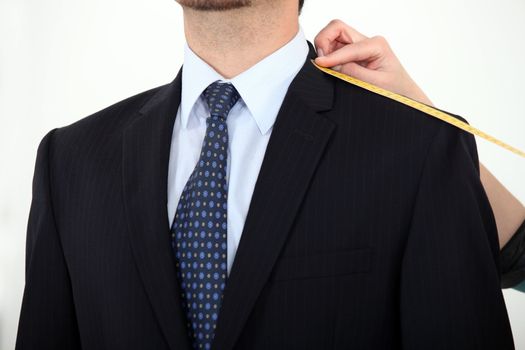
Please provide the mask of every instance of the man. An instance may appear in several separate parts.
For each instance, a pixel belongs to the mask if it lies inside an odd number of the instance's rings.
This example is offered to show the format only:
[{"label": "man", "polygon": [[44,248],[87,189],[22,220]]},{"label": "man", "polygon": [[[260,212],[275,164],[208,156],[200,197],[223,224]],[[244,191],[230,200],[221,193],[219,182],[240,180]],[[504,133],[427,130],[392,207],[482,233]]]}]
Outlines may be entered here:
[{"label": "man", "polygon": [[364,349],[513,349],[512,337],[499,285],[496,228],[492,212],[480,182],[476,146],[472,136],[417,111],[325,75],[310,63],[316,54],[299,29],[297,1],[183,0],[186,43],[183,69],[171,83],[131,97],[68,126],[51,130],[39,144],[28,230],[27,277],[17,343],[18,349]]}]

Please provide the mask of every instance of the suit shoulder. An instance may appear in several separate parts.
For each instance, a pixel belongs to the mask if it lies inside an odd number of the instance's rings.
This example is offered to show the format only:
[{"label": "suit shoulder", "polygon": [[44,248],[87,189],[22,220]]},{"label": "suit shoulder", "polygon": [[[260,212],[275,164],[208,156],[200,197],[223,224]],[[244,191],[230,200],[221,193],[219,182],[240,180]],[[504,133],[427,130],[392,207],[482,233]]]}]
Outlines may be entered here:
[{"label": "suit shoulder", "polygon": [[[373,145],[368,147],[370,152],[388,152],[395,159],[401,159],[418,154],[417,158],[421,160],[425,159],[430,146],[439,138],[441,144],[461,143],[461,150],[467,152],[471,159],[477,161],[477,153],[475,140],[473,135],[417,109],[336,78],[332,76],[335,86],[334,111],[332,118],[344,131],[345,135],[355,135],[364,140],[374,140]],[[468,124],[468,122],[464,117],[436,108],[459,120]],[[446,152],[444,146],[440,152]]]},{"label": "suit shoulder", "polygon": [[[369,118],[379,118],[386,125],[390,128],[410,128],[420,134],[427,133],[430,135],[435,135],[441,127],[448,129],[450,133],[462,132],[459,128],[436,118],[415,108],[349,83],[340,79],[333,77],[337,96],[336,103],[341,108],[365,120]],[[433,108],[445,113],[465,123],[470,124],[465,118],[456,114],[434,107]]]},{"label": "suit shoulder", "polygon": [[68,125],[54,128],[47,133],[39,143],[44,144],[49,144],[50,161],[57,162],[63,166],[71,163],[92,161],[96,162],[110,155],[117,156],[120,148],[123,132],[127,126],[139,116],[140,109],[161,89],[167,85],[163,85],[139,93],[119,101]]},{"label": "suit shoulder", "polygon": [[104,134],[106,135],[123,130],[130,122],[134,120],[143,105],[155,95],[155,93],[167,85],[162,85],[133,95],[110,105],[98,111],[84,117],[66,126],[55,128],[54,139],[63,139],[62,141],[66,142],[70,140],[77,141],[82,139],[87,135],[95,136]]}]

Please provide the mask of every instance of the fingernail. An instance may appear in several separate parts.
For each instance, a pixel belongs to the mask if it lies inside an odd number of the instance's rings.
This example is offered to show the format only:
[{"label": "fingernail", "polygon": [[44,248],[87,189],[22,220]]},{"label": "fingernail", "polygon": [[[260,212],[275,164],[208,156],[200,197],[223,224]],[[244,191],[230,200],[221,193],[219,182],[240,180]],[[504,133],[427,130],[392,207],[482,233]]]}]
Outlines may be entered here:
[{"label": "fingernail", "polygon": [[322,49],[320,48],[318,48],[317,52],[319,57],[325,56],[324,55],[324,53]]}]

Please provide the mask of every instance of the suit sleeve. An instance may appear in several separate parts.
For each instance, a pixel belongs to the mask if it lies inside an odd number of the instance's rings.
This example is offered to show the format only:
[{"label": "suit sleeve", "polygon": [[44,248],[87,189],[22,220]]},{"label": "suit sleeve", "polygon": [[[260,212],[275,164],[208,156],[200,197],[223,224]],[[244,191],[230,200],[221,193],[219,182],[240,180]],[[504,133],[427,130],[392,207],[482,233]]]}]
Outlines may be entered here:
[{"label": "suit sleeve", "polygon": [[444,123],[437,132],[429,148],[421,176],[410,229],[405,248],[402,264],[400,294],[400,312],[403,349],[494,349],[505,350],[514,348],[510,326],[500,286],[499,269],[499,250],[496,225],[492,210],[479,178],[479,164],[474,136]]},{"label": "suit sleeve", "polygon": [[33,349],[80,349],[78,329],[75,315],[71,285],[54,217],[50,176],[50,159],[52,155],[52,138],[55,128],[44,136],[38,147],[32,187],[32,198],[27,229],[26,252],[26,279],[16,343],[16,350]]}]

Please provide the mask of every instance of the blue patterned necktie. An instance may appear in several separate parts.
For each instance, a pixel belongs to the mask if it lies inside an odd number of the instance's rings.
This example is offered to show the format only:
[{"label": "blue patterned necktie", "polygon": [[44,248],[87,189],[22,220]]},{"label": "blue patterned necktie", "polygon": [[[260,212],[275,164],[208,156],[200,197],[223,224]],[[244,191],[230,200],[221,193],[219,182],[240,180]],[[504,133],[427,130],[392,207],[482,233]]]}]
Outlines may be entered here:
[{"label": "blue patterned necktie", "polygon": [[177,275],[181,284],[183,309],[186,311],[188,331],[194,349],[210,349],[220,308],[227,275],[227,189],[226,174],[228,142],[228,133],[226,119],[230,110],[238,100],[240,96],[232,84],[216,81],[208,86],[202,94],[208,105],[210,113],[206,121],[207,128],[198,162],[183,190],[179,201],[171,230],[172,245],[176,258]]}]

